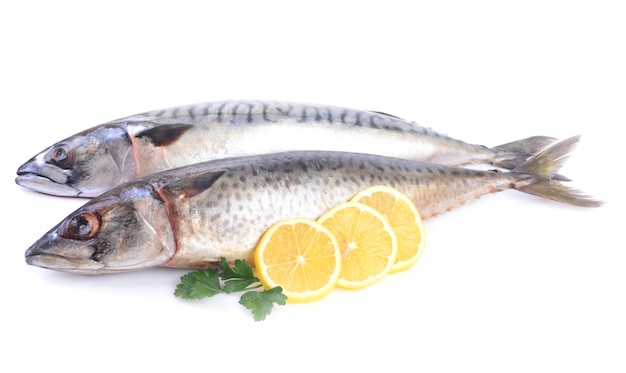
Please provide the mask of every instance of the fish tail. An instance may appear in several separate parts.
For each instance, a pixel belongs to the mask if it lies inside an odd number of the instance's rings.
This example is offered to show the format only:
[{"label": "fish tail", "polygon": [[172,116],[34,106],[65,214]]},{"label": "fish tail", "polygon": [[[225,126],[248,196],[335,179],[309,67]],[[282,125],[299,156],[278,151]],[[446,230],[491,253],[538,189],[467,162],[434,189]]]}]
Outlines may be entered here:
[{"label": "fish tail", "polygon": [[497,155],[496,160],[492,163],[494,166],[510,170],[520,166],[528,159],[556,141],[555,138],[544,136],[534,136],[504,144],[491,148]]},{"label": "fish tail", "polygon": [[557,173],[564,164],[571,152],[576,146],[580,140],[580,136],[574,136],[563,140],[554,142],[526,160],[525,162],[512,170],[512,173],[521,173],[533,176],[530,183],[523,181],[513,187],[522,192],[544,198],[576,206],[587,207],[598,207],[604,203],[599,201],[579,190],[563,184],[563,181],[569,181]]}]

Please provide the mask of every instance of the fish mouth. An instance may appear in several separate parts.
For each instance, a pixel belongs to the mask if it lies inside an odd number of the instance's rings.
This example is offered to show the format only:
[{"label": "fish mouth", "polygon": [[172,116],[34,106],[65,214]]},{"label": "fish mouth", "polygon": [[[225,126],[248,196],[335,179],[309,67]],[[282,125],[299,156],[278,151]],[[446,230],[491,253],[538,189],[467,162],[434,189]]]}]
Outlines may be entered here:
[{"label": "fish mouth", "polygon": [[57,196],[76,197],[81,195],[80,191],[68,185],[59,183],[46,176],[30,172],[22,172],[18,171],[18,176],[15,180],[16,183],[21,186],[38,192]]},{"label": "fish mouth", "polygon": [[61,272],[84,275],[95,275],[121,273],[137,270],[138,269],[135,265],[127,266],[112,267],[92,259],[80,259],[65,257],[60,255],[45,253],[37,253],[29,254],[28,251],[25,258],[27,264],[50,270]]},{"label": "fish mouth", "polygon": [[103,263],[89,259],[78,259],[65,257],[53,254],[47,254],[42,254],[26,255],[26,263],[35,266],[46,269],[67,273],[83,275],[97,275],[123,273],[136,270],[135,266],[110,267]]},{"label": "fish mouth", "polygon": [[[98,274],[105,266],[105,264],[92,259],[94,249],[87,246],[77,247],[69,247],[59,242],[59,237],[53,233],[48,233],[26,250],[25,255],[25,259],[27,264],[58,271],[88,274]],[[73,253],[69,257],[67,253]]]},{"label": "fish mouth", "polygon": [[69,180],[68,171],[46,163],[38,156],[25,163],[17,169],[17,174],[16,183],[21,186],[41,193],[59,196],[76,197],[82,193],[68,184]]},{"label": "fish mouth", "polygon": [[103,262],[93,259],[95,249],[89,245],[80,244],[76,245],[66,241],[55,233],[48,233],[41,238],[25,252],[25,260],[27,264],[56,271],[84,275],[96,275],[114,273],[121,273],[144,268],[143,264],[129,263],[112,263]]},{"label": "fish mouth", "polygon": [[105,265],[96,261],[88,259],[74,259],[52,254],[34,254],[30,255],[26,254],[26,260],[27,264],[57,271],[81,274],[92,274],[90,275],[100,274]]}]

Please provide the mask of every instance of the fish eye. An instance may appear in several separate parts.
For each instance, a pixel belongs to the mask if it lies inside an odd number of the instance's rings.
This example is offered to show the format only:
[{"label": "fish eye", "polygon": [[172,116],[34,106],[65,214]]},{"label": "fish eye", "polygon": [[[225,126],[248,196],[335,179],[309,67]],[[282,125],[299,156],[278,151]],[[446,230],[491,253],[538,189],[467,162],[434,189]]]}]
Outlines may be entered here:
[{"label": "fish eye", "polygon": [[63,230],[61,236],[65,238],[80,240],[87,240],[96,236],[100,228],[100,218],[98,214],[90,212],[84,212],[73,217],[67,224]]},{"label": "fish eye", "polygon": [[53,164],[62,168],[69,168],[73,163],[73,155],[69,148],[64,145],[60,145],[51,150],[46,158],[48,162]]}]

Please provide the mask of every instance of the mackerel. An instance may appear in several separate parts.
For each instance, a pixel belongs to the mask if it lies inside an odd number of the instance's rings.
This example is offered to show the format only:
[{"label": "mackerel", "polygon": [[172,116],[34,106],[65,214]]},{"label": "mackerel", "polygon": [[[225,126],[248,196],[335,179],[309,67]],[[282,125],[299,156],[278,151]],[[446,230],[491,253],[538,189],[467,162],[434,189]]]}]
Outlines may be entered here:
[{"label": "mackerel", "polygon": [[600,202],[566,185],[562,177],[554,177],[579,137],[574,137],[552,144],[510,172],[485,171],[439,165],[367,154],[336,152],[293,152],[222,159],[189,166],[144,177],[115,188],[88,202],[52,229],[26,251],[26,263],[55,270],[87,274],[114,273],[158,266],[188,268],[206,267],[224,257],[229,260],[244,259],[251,262],[256,245],[266,228],[279,220],[297,217],[316,218],[334,206],[348,200],[356,193],[370,186],[382,184],[397,188],[413,201],[423,218],[431,217],[486,194],[511,189],[573,205],[588,207],[600,206]]},{"label": "mackerel", "polygon": [[244,101],[222,101],[178,107],[130,116],[99,125],[69,137],[47,148],[18,168],[16,181],[19,185],[43,193],[61,196],[94,197],[113,187],[142,176],[195,163],[221,158],[305,150],[366,153],[447,165],[461,165],[483,163],[510,170],[555,139],[537,136],[491,148],[465,143],[403,119],[379,112],[356,110],[338,107],[284,102]]}]

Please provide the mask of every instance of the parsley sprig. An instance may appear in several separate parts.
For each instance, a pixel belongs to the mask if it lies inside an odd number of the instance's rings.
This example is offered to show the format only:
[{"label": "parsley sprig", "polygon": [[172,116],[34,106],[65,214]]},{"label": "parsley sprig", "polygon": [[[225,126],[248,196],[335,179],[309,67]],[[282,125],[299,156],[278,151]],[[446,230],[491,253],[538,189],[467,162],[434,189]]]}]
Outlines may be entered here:
[{"label": "parsley sprig", "polygon": [[218,267],[204,270],[197,270],[181,276],[180,281],[175,290],[174,295],[184,299],[198,299],[212,297],[221,293],[245,292],[240,298],[239,303],[251,311],[255,320],[260,321],[270,314],[274,303],[284,305],[287,298],[282,292],[282,288],[278,287],[261,291],[255,290],[263,287],[250,266],[243,260],[235,260],[232,268],[223,256]]}]

